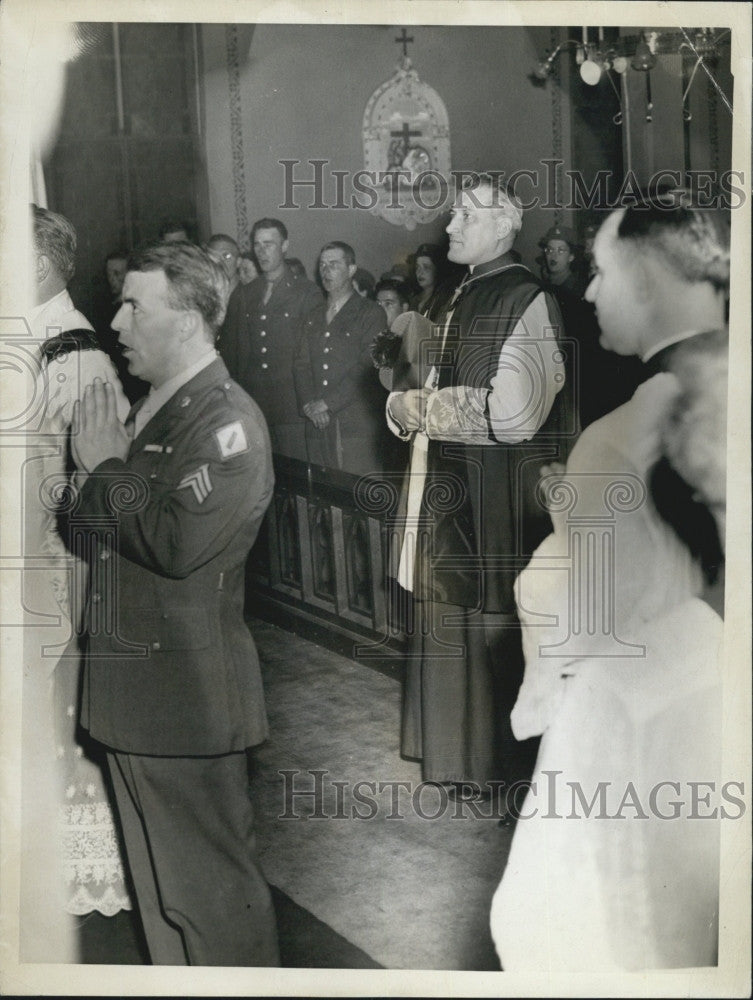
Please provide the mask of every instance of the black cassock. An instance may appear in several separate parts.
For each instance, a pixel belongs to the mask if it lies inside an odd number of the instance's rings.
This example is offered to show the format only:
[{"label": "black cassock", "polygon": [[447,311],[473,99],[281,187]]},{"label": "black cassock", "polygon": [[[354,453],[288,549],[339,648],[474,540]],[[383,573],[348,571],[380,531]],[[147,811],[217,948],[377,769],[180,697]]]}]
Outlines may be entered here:
[{"label": "black cassock", "polygon": [[[480,783],[514,777],[509,768],[513,741],[508,719],[522,675],[522,655],[513,589],[515,579],[540,541],[551,531],[551,519],[535,495],[542,465],[554,461],[564,462],[577,434],[578,425],[571,391],[566,384],[557,394],[548,417],[531,439],[519,444],[499,443],[489,427],[490,446],[429,440],[426,479],[422,497],[414,572],[415,626],[410,637],[402,726],[402,754],[423,761],[423,779],[441,782],[473,781]],[[423,385],[432,364],[438,371],[438,388],[465,386],[490,390],[505,342],[542,288],[530,271],[507,254],[477,267],[450,307],[453,311],[443,346],[443,323],[436,326],[433,339],[417,348],[408,337],[395,369],[394,392]],[[553,329],[562,329],[557,302],[547,294],[547,306]],[[406,476],[399,512],[405,517],[410,476]],[[391,552],[400,553],[399,537]],[[397,578],[399,569],[393,564],[390,572]]]}]

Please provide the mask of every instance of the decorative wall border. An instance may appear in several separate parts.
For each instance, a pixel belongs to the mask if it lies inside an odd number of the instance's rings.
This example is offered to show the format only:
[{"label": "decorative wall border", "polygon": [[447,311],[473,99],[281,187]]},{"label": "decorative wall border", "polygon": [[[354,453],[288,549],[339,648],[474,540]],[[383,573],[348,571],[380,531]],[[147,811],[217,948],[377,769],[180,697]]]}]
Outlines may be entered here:
[{"label": "decorative wall border", "polygon": [[[550,94],[552,121],[552,159],[559,161],[563,159],[562,95],[561,64],[562,60],[555,60],[552,73],[553,85],[549,88]],[[560,42],[561,38],[561,29],[553,26],[550,30],[550,51],[554,51]],[[557,168],[554,175],[554,200],[558,206],[560,203],[559,194],[560,172]],[[559,208],[555,210],[553,224],[560,224],[562,213]]]},{"label": "decorative wall border", "polygon": [[234,198],[236,220],[237,238],[240,247],[246,247],[249,229],[246,196],[245,163],[244,158],[240,76],[240,67],[238,29],[236,25],[226,25],[225,31],[230,120],[230,133]]}]

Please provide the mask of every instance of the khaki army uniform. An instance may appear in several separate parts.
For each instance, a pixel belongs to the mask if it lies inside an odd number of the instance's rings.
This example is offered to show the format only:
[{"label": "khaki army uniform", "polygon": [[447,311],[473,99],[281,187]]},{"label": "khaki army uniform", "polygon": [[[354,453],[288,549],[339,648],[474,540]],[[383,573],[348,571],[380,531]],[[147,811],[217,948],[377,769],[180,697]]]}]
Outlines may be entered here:
[{"label": "khaki army uniform", "polygon": [[306,459],[303,417],[299,414],[294,390],[292,368],[297,345],[303,326],[304,318],[322,299],[317,285],[305,278],[297,277],[287,268],[274,285],[268,301],[264,302],[267,283],[264,276],[259,276],[246,286],[240,284],[231,296],[226,317],[220,336],[218,346],[232,376],[258,404],[268,424],[273,451],[292,458]]},{"label": "khaki army uniform", "polygon": [[379,471],[382,466],[381,444],[385,438],[384,413],[384,394],[371,358],[371,345],[377,335],[387,327],[386,315],[380,306],[354,292],[329,323],[324,302],[317,306],[306,319],[294,366],[296,393],[301,414],[305,404],[316,399],[323,399],[330,411],[330,424],[321,431],[310,421],[306,420],[306,439],[308,460],[315,464],[357,474]]},{"label": "khaki army uniform", "polygon": [[104,460],[86,479],[72,521],[73,530],[88,536],[91,578],[87,617],[89,652],[84,676],[81,721],[93,737],[106,746],[129,862],[152,960],[155,964],[276,965],[276,934],[269,890],[254,859],[253,820],[248,796],[244,749],[265,739],[267,727],[257,652],[243,618],[245,562],[274,489],[269,438],[260,409],[230,377],[218,357],[180,388],[140,429],[125,460]]}]

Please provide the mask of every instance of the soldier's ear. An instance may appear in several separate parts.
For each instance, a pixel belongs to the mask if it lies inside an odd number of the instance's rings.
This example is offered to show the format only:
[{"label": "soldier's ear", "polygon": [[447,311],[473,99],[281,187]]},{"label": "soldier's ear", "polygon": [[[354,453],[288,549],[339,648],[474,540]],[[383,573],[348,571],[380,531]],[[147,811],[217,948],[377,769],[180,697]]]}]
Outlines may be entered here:
[{"label": "soldier's ear", "polygon": [[179,335],[182,342],[189,340],[199,333],[203,331],[203,325],[201,316],[197,310],[185,310],[182,315],[179,327]]}]

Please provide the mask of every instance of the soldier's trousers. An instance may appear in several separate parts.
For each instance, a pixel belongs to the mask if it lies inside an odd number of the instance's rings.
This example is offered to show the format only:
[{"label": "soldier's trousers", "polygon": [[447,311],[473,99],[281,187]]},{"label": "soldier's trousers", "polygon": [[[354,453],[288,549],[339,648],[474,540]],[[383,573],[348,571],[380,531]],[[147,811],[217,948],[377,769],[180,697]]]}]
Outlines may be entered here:
[{"label": "soldier's trousers", "polygon": [[128,864],[151,958],[154,964],[257,967],[279,965],[276,924],[270,891],[256,860],[252,808],[248,793],[247,765],[244,752],[212,757],[151,757],[110,751],[108,761],[124,837]]}]

